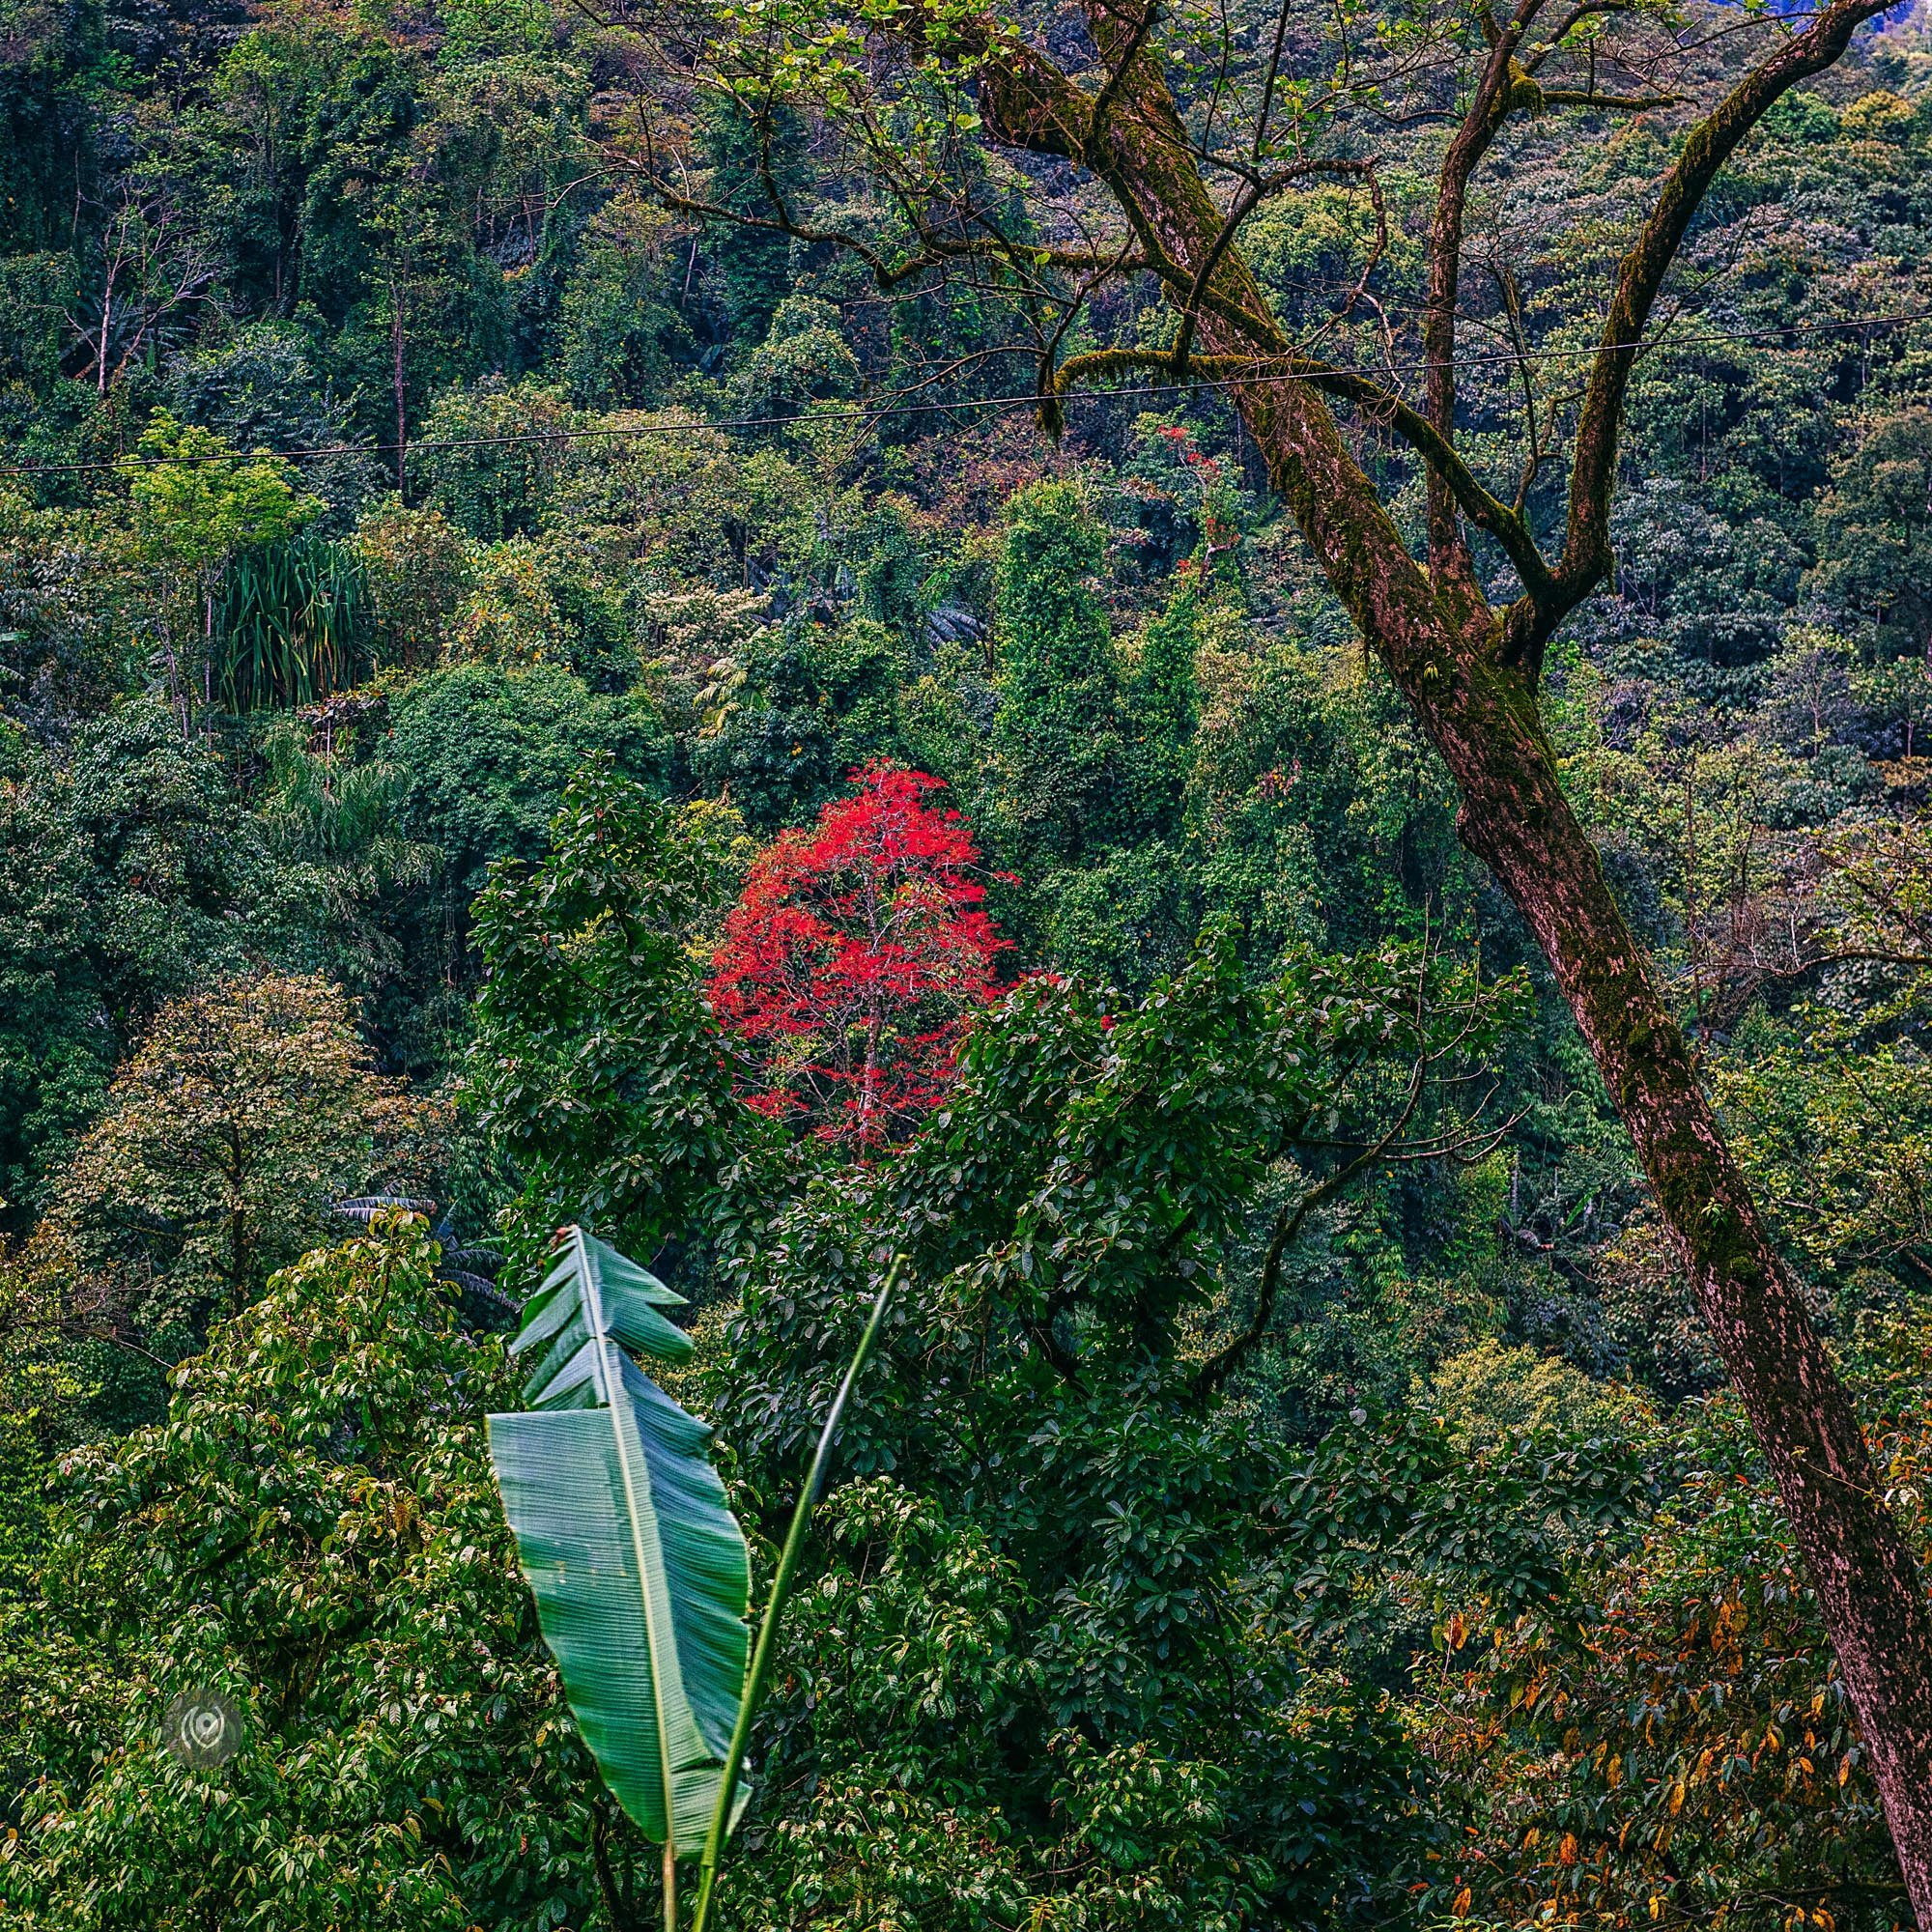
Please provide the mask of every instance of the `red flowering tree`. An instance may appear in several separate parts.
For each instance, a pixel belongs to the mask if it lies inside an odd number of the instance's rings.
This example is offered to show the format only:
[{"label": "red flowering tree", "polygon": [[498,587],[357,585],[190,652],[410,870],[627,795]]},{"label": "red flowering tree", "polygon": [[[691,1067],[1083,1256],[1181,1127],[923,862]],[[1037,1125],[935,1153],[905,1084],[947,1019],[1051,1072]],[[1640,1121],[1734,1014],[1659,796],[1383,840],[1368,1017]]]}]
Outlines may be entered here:
[{"label": "red flowering tree", "polygon": [[709,991],[720,1019],[758,1056],[762,1085],[747,1096],[754,1107],[775,1116],[804,1116],[819,1137],[864,1149],[889,1139],[938,1104],[950,1080],[955,1048],[969,1014],[994,995],[994,956],[1005,948],[982,909],[984,892],[974,840],[958,811],[926,803],[941,781],[879,761],[854,773],[855,795],[825,807],[813,830],[785,832],[753,866],[715,957]]}]

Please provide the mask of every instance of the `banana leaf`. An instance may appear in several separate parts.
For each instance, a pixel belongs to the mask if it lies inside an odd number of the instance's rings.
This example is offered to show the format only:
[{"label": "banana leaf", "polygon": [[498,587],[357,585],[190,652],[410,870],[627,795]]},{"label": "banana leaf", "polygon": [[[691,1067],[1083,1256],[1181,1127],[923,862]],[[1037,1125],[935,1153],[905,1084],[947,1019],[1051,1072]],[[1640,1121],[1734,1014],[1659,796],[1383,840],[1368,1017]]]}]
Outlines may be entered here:
[{"label": "banana leaf", "polygon": [[577,1724],[614,1797],[650,1840],[696,1852],[705,1835],[746,1682],[749,1567],[746,1543],[704,1450],[710,1432],[645,1378],[626,1350],[675,1360],[689,1353],[691,1342],[657,1311],[683,1299],[609,1245],[574,1227],[566,1233],[553,1271],[529,1300],[512,1350],[536,1358],[524,1391],[532,1412],[490,1416],[489,1442],[505,1513]]}]

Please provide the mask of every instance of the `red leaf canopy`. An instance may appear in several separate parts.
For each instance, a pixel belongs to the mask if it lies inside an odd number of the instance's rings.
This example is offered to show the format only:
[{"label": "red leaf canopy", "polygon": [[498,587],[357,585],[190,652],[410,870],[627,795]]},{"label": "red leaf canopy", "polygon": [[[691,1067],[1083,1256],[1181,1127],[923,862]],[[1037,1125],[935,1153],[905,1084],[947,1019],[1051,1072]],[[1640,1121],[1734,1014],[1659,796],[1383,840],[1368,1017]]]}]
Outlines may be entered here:
[{"label": "red leaf canopy", "polygon": [[746,1097],[759,1110],[778,1117],[803,1117],[819,1137],[863,1149],[885,1142],[911,1125],[943,1098],[968,1014],[993,997],[995,955],[1010,944],[998,937],[984,912],[978,850],[959,812],[925,803],[940,780],[877,761],[853,774],[855,794],[824,808],[815,829],[784,833],[753,866],[715,957],[709,991],[721,1021],[753,1049],[763,1083]]}]

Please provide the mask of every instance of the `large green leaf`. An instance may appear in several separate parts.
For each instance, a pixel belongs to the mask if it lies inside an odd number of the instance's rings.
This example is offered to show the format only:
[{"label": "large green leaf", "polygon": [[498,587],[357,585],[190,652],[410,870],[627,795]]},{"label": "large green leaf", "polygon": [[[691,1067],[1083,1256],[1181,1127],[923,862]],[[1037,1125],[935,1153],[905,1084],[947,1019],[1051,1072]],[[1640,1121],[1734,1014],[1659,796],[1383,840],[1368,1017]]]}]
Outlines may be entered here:
[{"label": "large green leaf", "polygon": [[507,1516],[571,1709],[611,1792],[649,1838],[696,1851],[708,1825],[746,1675],[749,1567],[745,1540],[704,1452],[710,1432],[645,1378],[624,1349],[675,1359],[689,1353],[691,1342],[656,1310],[682,1299],[607,1244],[574,1228],[566,1234],[554,1270],[530,1300],[512,1351],[537,1353],[525,1394],[534,1412],[491,1416],[490,1446]]}]

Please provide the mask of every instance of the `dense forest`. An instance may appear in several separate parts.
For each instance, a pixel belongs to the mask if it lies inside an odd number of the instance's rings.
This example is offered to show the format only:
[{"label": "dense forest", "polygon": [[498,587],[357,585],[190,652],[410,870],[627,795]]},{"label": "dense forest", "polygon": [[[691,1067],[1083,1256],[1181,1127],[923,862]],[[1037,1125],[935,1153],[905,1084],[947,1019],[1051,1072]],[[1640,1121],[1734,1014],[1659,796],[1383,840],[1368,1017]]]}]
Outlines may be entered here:
[{"label": "dense forest", "polygon": [[[1932,15],[1918,7],[1472,0],[0,0],[0,1917],[31,1932],[592,1932],[667,1925],[666,1854],[581,1699],[505,1460],[538,1397],[510,1338],[602,1264],[658,1380],[703,1507],[743,1527],[757,1611],[834,1392],[877,1307],[773,1654],[715,1909],[732,1932],[1193,1932],[1363,1926],[1884,1932],[1932,1916]],[[226,1699],[226,1753],[174,1749],[163,1716],[186,1693]]]}]

